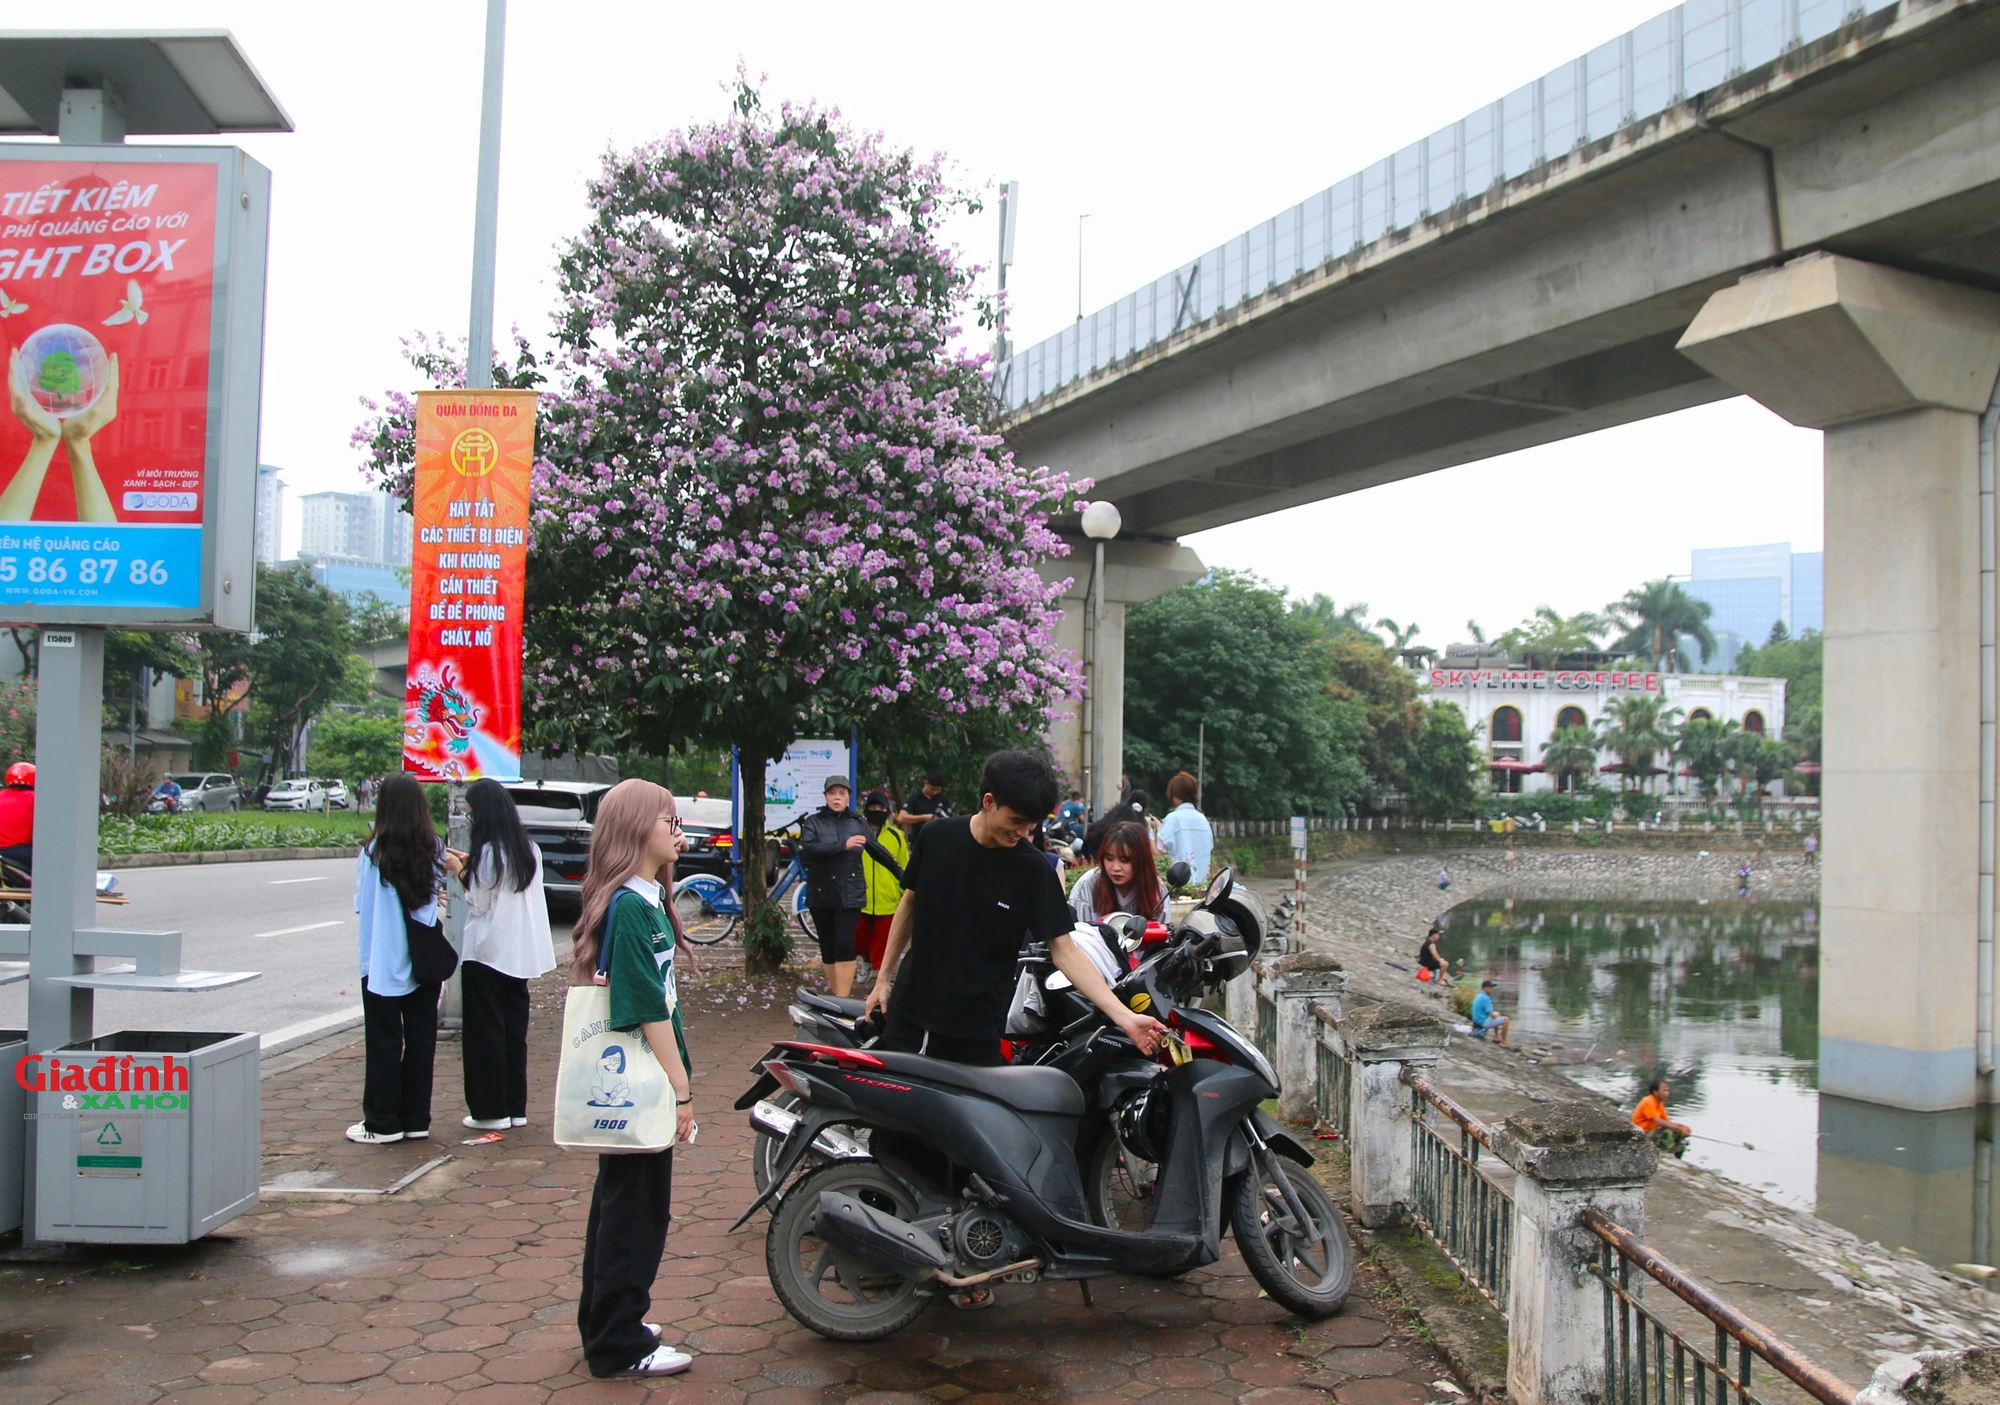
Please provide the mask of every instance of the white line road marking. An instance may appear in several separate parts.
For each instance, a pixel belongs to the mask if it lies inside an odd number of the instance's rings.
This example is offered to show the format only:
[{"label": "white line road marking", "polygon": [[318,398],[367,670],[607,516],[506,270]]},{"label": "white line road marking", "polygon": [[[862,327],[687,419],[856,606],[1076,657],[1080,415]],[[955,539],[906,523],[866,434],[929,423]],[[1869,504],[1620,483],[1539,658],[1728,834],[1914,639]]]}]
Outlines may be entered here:
[{"label": "white line road marking", "polygon": [[274,886],[281,885],[329,881],[328,876],[314,876],[279,880],[268,880],[269,884]]},{"label": "white line road marking", "polygon": [[321,922],[254,934],[253,939],[270,938],[307,932],[342,925],[342,920],[330,920]]}]

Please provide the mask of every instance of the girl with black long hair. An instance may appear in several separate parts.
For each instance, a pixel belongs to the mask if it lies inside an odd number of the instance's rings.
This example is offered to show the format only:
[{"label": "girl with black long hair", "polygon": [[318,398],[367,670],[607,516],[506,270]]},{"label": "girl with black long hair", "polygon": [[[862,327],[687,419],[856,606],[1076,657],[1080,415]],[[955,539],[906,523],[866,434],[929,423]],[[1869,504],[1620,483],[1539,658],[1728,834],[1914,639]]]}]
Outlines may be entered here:
[{"label": "girl with black long hair", "polygon": [[405,920],[436,924],[441,849],[421,783],[400,773],[383,780],[371,832],[358,858],[355,909],[359,917],[359,950],[365,1038],[364,1120],[347,1128],[346,1138],[365,1145],[429,1137],[439,982],[417,982],[413,975]]},{"label": "girl with black long hair", "polygon": [[498,1130],[527,1124],[527,1036],[529,1017],[528,981],[555,968],[555,959],[538,854],[505,787],[493,779],[480,779],[468,786],[465,797],[470,817],[469,853],[446,851],[445,865],[466,887],[466,912],[460,965],[464,1010],[462,1038],[463,1078],[468,1111],[462,1125],[479,1130]]}]

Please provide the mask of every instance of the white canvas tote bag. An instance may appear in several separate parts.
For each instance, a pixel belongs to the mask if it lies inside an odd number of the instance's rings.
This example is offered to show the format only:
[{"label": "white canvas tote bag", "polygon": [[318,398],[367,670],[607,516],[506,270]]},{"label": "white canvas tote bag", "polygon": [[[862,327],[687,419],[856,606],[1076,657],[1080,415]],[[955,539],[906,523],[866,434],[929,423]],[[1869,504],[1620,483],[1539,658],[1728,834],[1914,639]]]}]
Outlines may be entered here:
[{"label": "white canvas tote bag", "polygon": [[[676,1139],[676,1099],[666,1072],[639,1030],[623,1033],[610,1028],[609,988],[603,985],[573,986],[567,991],[563,1037],[553,1117],[554,1141],[563,1148],[604,1153],[655,1152],[672,1147]],[[606,912],[604,941],[600,942],[599,971],[608,969],[611,912]]]}]

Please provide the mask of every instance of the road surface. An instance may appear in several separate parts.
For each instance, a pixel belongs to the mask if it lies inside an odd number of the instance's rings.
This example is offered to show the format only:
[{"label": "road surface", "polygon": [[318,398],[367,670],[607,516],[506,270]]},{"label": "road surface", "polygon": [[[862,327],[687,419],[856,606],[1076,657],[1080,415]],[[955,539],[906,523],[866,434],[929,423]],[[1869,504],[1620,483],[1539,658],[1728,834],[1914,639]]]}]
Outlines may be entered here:
[{"label": "road surface", "polygon": [[[182,931],[182,966],[188,969],[261,971],[260,979],[207,994],[96,993],[95,1028],[99,1034],[126,1028],[269,1033],[360,1005],[355,916],[352,910],[354,858],[118,869],[119,888],[131,896],[128,906],[98,905],[99,921],[110,927]],[[24,1029],[27,1001],[25,982],[0,988],[0,1029]]]}]

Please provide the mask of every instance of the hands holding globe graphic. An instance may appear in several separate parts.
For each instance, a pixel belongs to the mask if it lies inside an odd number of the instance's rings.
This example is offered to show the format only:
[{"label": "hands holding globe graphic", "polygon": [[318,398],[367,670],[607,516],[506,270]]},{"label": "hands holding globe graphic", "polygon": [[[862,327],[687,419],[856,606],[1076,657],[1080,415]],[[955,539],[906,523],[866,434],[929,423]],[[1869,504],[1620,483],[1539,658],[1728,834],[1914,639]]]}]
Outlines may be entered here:
[{"label": "hands holding globe graphic", "polygon": [[32,373],[23,352],[37,350],[30,345],[15,349],[9,356],[7,383],[10,409],[30,434],[30,448],[0,495],[0,521],[31,521],[57,443],[62,442],[69,456],[78,521],[111,523],[118,521],[94,460],[91,439],[117,416],[120,365],[115,353],[105,361],[99,348],[96,364],[78,365],[83,348],[55,350],[42,355]]}]

